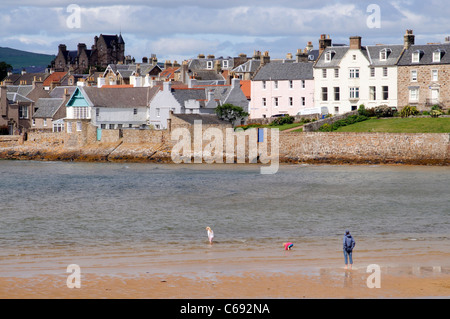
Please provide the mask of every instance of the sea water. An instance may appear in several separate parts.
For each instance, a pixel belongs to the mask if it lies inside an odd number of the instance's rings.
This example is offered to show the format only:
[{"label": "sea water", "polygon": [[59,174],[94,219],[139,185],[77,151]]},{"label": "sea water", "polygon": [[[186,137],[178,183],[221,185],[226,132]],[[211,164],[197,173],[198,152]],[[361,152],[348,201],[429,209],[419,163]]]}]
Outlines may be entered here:
[{"label": "sea water", "polygon": [[[0,275],[7,276],[23,273],[38,273],[55,268],[61,269],[71,263],[82,264],[106,272],[120,264],[127,265],[131,264],[161,270],[174,263],[183,261],[186,268],[192,262],[211,259],[238,262],[240,258],[284,258],[282,244],[287,241],[294,242],[294,249],[304,261],[313,260],[321,264],[331,261],[342,263],[342,239],[346,229],[350,230],[356,240],[360,255],[382,258],[392,256],[424,255],[431,252],[445,256],[450,253],[450,169],[446,167],[367,165],[282,165],[275,175],[261,175],[259,165],[217,164],[181,164],[90,163],[23,161],[4,161],[0,162]],[[214,245],[209,245],[205,226],[210,226],[215,232]]]}]

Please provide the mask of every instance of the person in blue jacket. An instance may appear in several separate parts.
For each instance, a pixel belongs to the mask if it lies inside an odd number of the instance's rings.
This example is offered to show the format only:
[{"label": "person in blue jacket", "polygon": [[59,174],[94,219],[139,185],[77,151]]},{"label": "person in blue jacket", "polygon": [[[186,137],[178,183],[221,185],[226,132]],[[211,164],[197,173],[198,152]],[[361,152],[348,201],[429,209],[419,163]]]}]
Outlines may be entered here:
[{"label": "person in blue jacket", "polygon": [[347,269],[348,262],[349,260],[349,269],[351,269],[353,264],[352,255],[353,248],[355,247],[355,241],[351,234],[350,234],[349,230],[346,230],[343,240],[343,250],[345,261],[345,269]]}]

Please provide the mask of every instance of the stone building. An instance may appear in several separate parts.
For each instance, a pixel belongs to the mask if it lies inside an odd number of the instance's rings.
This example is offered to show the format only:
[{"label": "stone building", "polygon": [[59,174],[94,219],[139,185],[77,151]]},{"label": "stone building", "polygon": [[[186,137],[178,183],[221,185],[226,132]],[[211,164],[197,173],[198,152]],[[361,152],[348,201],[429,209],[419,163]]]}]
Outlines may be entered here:
[{"label": "stone building", "polygon": [[86,43],[79,43],[76,50],[67,50],[67,46],[64,44],[59,44],[58,51],[56,58],[53,60],[51,65],[53,70],[58,71],[70,71],[74,73],[89,73],[90,68],[98,68],[105,69],[109,64],[124,63],[125,61],[125,43],[121,35],[106,35],[100,34],[100,36],[94,36],[94,43],[90,49],[87,49]]},{"label": "stone building", "polygon": [[430,43],[423,45],[416,45],[414,42],[414,35],[412,30],[407,30],[404,39],[404,50],[402,55],[398,62],[398,104],[400,108],[409,105],[416,106],[418,110],[424,111],[425,110],[429,111],[433,105],[439,105],[444,108],[448,108],[450,104],[450,38],[447,36],[445,43]]}]

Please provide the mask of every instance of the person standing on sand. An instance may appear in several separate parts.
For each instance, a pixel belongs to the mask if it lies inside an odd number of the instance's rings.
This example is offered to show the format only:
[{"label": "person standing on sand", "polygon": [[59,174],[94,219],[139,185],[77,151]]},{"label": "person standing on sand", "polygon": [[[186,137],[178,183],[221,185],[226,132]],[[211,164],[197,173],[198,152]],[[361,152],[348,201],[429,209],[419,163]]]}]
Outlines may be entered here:
[{"label": "person standing on sand", "polygon": [[209,227],[206,227],[208,237],[210,244],[212,244],[214,236],[214,233],[212,229],[208,226]]},{"label": "person standing on sand", "polygon": [[346,230],[343,240],[343,250],[345,261],[345,269],[347,269],[348,262],[349,260],[349,269],[352,269],[353,260],[352,259],[352,252],[355,245],[356,244],[354,239],[350,233],[349,230]]}]

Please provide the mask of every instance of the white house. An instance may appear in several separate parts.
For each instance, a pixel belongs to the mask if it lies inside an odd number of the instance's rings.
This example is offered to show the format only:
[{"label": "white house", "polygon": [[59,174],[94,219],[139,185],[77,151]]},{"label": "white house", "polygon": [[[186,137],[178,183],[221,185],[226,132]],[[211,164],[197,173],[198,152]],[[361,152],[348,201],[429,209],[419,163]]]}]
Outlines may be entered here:
[{"label": "white house", "polygon": [[402,52],[403,45],[389,45],[361,46],[361,36],[350,37],[350,46],[330,46],[326,47],[314,65],[315,95],[315,106],[332,114],[340,114],[355,110],[362,104],[367,108],[375,107],[380,105],[397,106],[397,61]]}]

